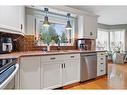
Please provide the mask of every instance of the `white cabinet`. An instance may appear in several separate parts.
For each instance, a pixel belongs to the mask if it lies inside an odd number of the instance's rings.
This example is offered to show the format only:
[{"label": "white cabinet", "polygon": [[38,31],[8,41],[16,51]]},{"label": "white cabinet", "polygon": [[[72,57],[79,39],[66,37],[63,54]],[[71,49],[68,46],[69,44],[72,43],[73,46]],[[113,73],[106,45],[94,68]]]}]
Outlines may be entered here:
[{"label": "white cabinet", "polygon": [[105,52],[97,52],[97,76],[105,75],[106,73],[106,56]]},{"label": "white cabinet", "polygon": [[40,75],[41,75],[40,72],[41,72],[40,67],[40,56],[35,56],[33,57],[21,57],[20,62],[20,89],[40,89],[40,83],[41,85],[40,78],[41,78]]},{"label": "white cabinet", "polygon": [[59,55],[43,56],[41,58],[41,78],[42,76],[41,81],[41,88],[46,89],[51,89],[67,85],[72,83],[79,82],[80,80],[80,54],[65,54],[63,55]]},{"label": "white cabinet", "polygon": [[67,60],[65,64],[64,63],[63,76],[63,85],[66,85],[74,83],[80,81],[80,63],[79,59],[74,59],[76,60]]},{"label": "white cabinet", "polygon": [[49,89],[58,88],[56,87],[61,87],[62,85],[62,67],[61,69],[62,63],[58,61],[57,62],[55,61],[53,62],[42,63],[41,72],[41,88]]},{"label": "white cabinet", "polygon": [[0,6],[0,31],[4,32],[13,33],[20,34],[24,34],[21,32],[25,32],[23,31],[24,27],[24,23],[25,15],[25,10],[24,6]]},{"label": "white cabinet", "polygon": [[95,16],[83,15],[85,16],[78,16],[78,37],[81,38],[94,39],[98,38],[97,37],[97,17]]}]

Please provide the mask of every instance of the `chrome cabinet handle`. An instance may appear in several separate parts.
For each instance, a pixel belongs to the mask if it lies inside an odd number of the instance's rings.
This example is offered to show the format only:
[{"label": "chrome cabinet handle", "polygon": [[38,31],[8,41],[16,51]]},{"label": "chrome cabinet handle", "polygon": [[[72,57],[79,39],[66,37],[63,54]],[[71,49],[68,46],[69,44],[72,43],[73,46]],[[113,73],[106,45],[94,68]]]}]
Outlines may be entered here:
[{"label": "chrome cabinet handle", "polygon": [[105,70],[100,70],[102,72]]},{"label": "chrome cabinet handle", "polygon": [[69,56],[72,58],[74,58],[74,56]]},{"label": "chrome cabinet handle", "polygon": [[62,69],[63,68],[63,64],[61,64]]},{"label": "chrome cabinet handle", "polygon": [[102,62],[101,64],[103,64]]},{"label": "chrome cabinet handle", "polygon": [[65,65],[64,63],[64,67],[65,69]]},{"label": "chrome cabinet handle", "polygon": [[93,35],[92,31],[91,33],[90,31],[90,35]]},{"label": "chrome cabinet handle", "polygon": [[101,55],[104,55],[102,52]]},{"label": "chrome cabinet handle", "polygon": [[53,57],[51,58],[49,59],[51,60],[55,60],[57,58]]},{"label": "chrome cabinet handle", "polygon": [[100,59],[103,60],[103,58]]}]

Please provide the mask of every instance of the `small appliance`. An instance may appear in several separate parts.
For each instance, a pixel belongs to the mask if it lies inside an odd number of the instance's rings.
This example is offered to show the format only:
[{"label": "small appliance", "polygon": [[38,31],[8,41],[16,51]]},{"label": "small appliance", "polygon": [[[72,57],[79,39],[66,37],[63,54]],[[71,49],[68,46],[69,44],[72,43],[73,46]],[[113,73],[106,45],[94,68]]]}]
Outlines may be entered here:
[{"label": "small appliance", "polygon": [[0,54],[4,53],[8,53],[12,52],[13,48],[12,39],[9,37],[1,37],[0,40]]},{"label": "small appliance", "polygon": [[87,50],[87,47],[85,43],[85,39],[77,39],[77,49],[82,50]]}]

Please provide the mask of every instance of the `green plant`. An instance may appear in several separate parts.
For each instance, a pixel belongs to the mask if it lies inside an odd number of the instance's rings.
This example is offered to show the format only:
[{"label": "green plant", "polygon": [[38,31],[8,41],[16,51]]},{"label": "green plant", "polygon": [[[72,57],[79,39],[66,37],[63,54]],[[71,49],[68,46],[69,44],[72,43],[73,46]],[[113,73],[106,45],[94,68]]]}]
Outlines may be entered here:
[{"label": "green plant", "polygon": [[66,35],[63,31],[61,38],[61,43],[66,43],[67,41]]}]

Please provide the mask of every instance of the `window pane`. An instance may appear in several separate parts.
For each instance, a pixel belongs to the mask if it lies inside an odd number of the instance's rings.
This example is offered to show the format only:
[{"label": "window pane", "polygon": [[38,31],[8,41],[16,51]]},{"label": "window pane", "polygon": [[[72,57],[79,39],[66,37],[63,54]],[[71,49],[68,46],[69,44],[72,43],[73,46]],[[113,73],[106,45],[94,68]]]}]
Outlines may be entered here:
[{"label": "window pane", "polygon": [[109,50],[109,34],[108,30],[100,29],[98,29],[97,34],[96,45],[97,49],[102,50]]},{"label": "window pane", "polygon": [[113,30],[111,30],[110,35],[110,49],[113,51],[124,51],[125,49],[124,45],[125,46],[124,38],[125,40],[125,30],[123,29],[117,29],[119,30],[115,29]]},{"label": "window pane", "polygon": [[65,45],[70,45],[72,42],[72,36],[71,32],[73,31],[69,30],[71,31],[66,31],[65,27],[67,26],[65,24],[57,23],[53,23],[49,25],[51,26],[47,27],[49,28],[43,27],[42,23],[44,22],[40,21],[39,28],[40,29],[39,32],[39,40],[41,43],[41,45],[45,45],[49,44],[52,45],[56,45],[60,43],[62,46]]}]

